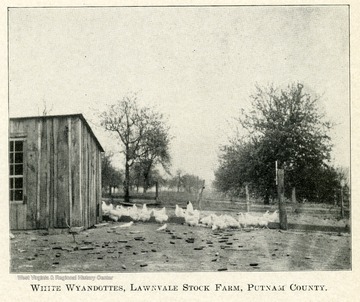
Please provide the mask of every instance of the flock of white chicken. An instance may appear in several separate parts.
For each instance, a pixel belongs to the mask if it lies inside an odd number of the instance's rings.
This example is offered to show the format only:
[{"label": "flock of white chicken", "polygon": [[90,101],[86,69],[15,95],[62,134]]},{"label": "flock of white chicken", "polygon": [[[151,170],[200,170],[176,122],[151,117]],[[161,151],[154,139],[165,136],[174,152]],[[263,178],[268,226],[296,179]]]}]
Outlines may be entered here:
[{"label": "flock of white chicken", "polygon": [[[225,214],[221,215],[212,214],[201,217],[199,210],[194,209],[192,203],[189,201],[185,210],[177,205],[175,206],[175,216],[184,218],[186,224],[190,226],[197,226],[210,227],[214,230],[219,229],[233,228],[250,227],[268,227],[268,223],[278,221],[278,212],[277,210],[272,213],[267,212],[260,216],[256,216],[249,213],[237,213],[237,219],[236,219],[230,215]],[[148,221],[153,216],[156,222],[161,223],[168,221],[169,217],[166,213],[166,209],[164,206],[161,210],[148,209],[145,203],[142,208],[138,208],[135,204],[131,207],[124,207],[120,205],[114,207],[112,204],[108,205],[103,201],[102,204],[102,211],[104,216],[107,216],[114,221],[118,221],[121,217],[125,216],[129,217],[134,221]],[[166,229],[166,224],[158,229],[159,230]]]},{"label": "flock of white chicken", "polygon": [[102,202],[102,211],[104,216],[107,216],[114,221],[118,221],[121,217],[125,216],[129,217],[134,221],[142,221],[144,222],[149,220],[153,216],[157,222],[162,223],[168,220],[169,217],[166,213],[166,208],[164,207],[159,210],[151,209],[150,211],[147,207],[145,203],[142,208],[138,208],[135,204],[131,207],[124,207],[118,204],[115,208],[112,204],[107,205],[103,200]]}]

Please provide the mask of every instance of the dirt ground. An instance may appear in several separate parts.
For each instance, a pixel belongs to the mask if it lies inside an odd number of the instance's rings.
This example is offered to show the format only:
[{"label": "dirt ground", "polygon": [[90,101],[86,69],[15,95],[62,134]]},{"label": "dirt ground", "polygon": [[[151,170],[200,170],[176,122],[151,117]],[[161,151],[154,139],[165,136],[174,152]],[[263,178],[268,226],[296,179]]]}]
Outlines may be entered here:
[{"label": "dirt ground", "polygon": [[[209,228],[199,227],[190,227],[180,223],[168,222],[166,231],[156,231],[161,225],[154,223],[143,223],[137,222],[128,228],[119,228],[124,222],[110,222],[105,226],[86,230],[77,235],[75,244],[72,235],[65,230],[52,232],[44,231],[21,231],[13,232],[15,238],[10,240],[11,258],[10,273],[43,272],[53,273],[58,272],[76,273],[81,272],[138,272],[247,271],[282,271],[347,270],[351,269],[351,235],[346,232],[330,232],[292,229],[287,231],[281,231],[277,229],[229,229],[221,231],[214,231]],[[322,223],[344,225],[343,222],[332,221],[328,218],[321,218]],[[297,222],[309,222],[299,215],[292,220]]]}]

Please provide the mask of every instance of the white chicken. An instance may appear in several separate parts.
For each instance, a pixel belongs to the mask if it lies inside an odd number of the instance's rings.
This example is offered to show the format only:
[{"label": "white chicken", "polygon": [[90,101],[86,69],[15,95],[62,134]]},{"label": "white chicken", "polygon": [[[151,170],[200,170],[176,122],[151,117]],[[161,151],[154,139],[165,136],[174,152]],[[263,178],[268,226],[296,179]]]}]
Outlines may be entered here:
[{"label": "white chicken", "polygon": [[189,201],[187,205],[187,208],[184,213],[185,222],[189,225],[192,226],[197,226],[199,222],[200,217],[200,213],[198,210],[194,210],[192,203]]},{"label": "white chicken", "polygon": [[117,206],[115,209],[111,209],[108,213],[109,218],[110,218],[115,221],[117,221],[123,216],[124,216],[122,212],[118,210]]},{"label": "white chicken", "polygon": [[272,214],[268,214],[267,216],[268,222],[277,222],[279,219],[279,215],[278,210],[275,210]]},{"label": "white chicken", "polygon": [[184,215],[185,221],[186,223],[191,226],[197,226],[199,222],[200,216],[200,212],[197,210],[193,210],[192,212],[188,211],[185,212],[185,217]]},{"label": "white chicken", "polygon": [[134,223],[132,220],[131,222],[123,224],[117,227],[122,228],[126,228],[131,227]]},{"label": "white chicken", "polygon": [[259,217],[257,216],[252,215],[249,213],[245,213],[246,219],[248,223],[248,225],[253,226],[257,226],[259,222]]},{"label": "white chicken", "polygon": [[238,221],[240,225],[246,227],[246,226],[259,227],[268,227],[268,223],[271,222],[275,222],[278,218],[278,213],[277,209],[273,214],[269,214],[269,211],[266,211],[263,215],[259,216],[252,215],[249,213],[242,214],[241,212],[237,214],[240,216],[238,217]]},{"label": "white chicken", "polygon": [[110,211],[111,210],[113,209],[113,205],[110,203],[108,206],[105,201],[102,201],[102,211],[103,215],[108,215]]},{"label": "white chicken", "polygon": [[214,215],[213,218],[212,230],[222,229],[226,229],[227,227],[227,225],[224,219],[220,216]]},{"label": "white chicken", "polygon": [[125,216],[129,216],[129,212],[127,208],[126,208],[121,205],[117,205],[115,209],[118,216],[120,217]]},{"label": "white chicken", "polygon": [[153,215],[155,219],[155,221],[160,222],[158,223],[162,223],[168,220],[169,217],[168,216],[166,213],[166,208],[164,207],[160,210],[153,210]]},{"label": "white chicken", "polygon": [[211,215],[206,216],[200,219],[200,223],[206,226],[207,226],[211,227],[213,223],[214,215],[215,214],[211,214]]},{"label": "white chicken", "polygon": [[248,223],[247,222],[246,216],[241,212],[240,212],[236,215],[238,215],[238,221],[241,226],[246,227]]},{"label": "white chicken", "polygon": [[165,222],[165,224],[157,229],[157,231],[162,231],[166,229],[167,228],[167,224]]},{"label": "white chicken", "polygon": [[187,210],[186,208],[185,214],[187,212],[188,213],[192,213],[194,211],[193,206],[191,202],[192,201],[188,201],[187,206]]},{"label": "white chicken", "polygon": [[118,221],[120,217],[116,215],[114,215],[110,213],[107,215],[111,220],[112,220],[116,222]]},{"label": "white chicken", "polygon": [[129,216],[135,221],[139,220],[139,211],[136,205],[134,203],[132,207],[128,209],[128,216]]},{"label": "white chicken", "polygon": [[147,209],[147,208],[146,204],[144,204],[142,209],[139,212],[139,220],[143,221],[144,222],[149,220],[151,216],[152,212],[152,210]]},{"label": "white chicken", "polygon": [[185,215],[185,210],[180,207],[176,204],[175,209],[175,216],[178,217],[184,217]]},{"label": "white chicken", "polygon": [[227,227],[232,228],[240,228],[240,224],[236,219],[229,215],[222,215],[219,217],[223,220]]},{"label": "white chicken", "polygon": [[268,228],[268,217],[263,215],[259,217],[258,216],[257,226],[265,228]]}]

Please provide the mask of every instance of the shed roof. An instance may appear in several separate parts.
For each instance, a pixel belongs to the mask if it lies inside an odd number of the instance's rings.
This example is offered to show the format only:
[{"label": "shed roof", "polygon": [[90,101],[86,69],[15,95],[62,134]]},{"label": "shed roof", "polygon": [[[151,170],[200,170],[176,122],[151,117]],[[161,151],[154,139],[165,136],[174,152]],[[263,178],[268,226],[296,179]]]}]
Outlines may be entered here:
[{"label": "shed roof", "polygon": [[80,118],[87,128],[90,134],[91,134],[99,148],[101,152],[104,152],[104,150],[95,135],[90,126],[84,117],[83,114],[79,113],[79,114],[57,115],[52,115],[38,116],[18,117],[14,117],[9,119],[12,120],[31,119],[48,119],[60,117],[76,117]]}]

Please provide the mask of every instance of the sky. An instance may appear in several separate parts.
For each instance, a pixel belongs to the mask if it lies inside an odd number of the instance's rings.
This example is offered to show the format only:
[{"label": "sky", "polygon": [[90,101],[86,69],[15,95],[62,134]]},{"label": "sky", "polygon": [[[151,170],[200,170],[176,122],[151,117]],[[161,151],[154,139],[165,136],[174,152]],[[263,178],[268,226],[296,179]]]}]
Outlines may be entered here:
[{"label": "sky", "polygon": [[[106,152],[119,150],[120,144],[99,126],[98,113],[106,110],[107,106],[136,91],[141,105],[152,106],[165,115],[173,137],[170,148],[172,159],[172,172],[180,169],[187,173],[194,174],[211,182],[218,163],[219,146],[226,143],[233,133],[231,122],[239,113],[241,108],[249,109],[250,99],[256,84],[263,86],[273,84],[281,88],[295,82],[303,82],[305,90],[315,96],[320,96],[319,104],[327,115],[336,125],[330,134],[333,142],[333,163],[337,166],[350,166],[349,85],[349,49],[348,6],[290,6],[240,6],[236,7],[185,7],[41,8],[11,8],[9,14],[9,117],[40,115],[45,105],[52,115],[82,113],[89,123]],[[114,164],[122,168],[121,157],[115,157]]]}]

